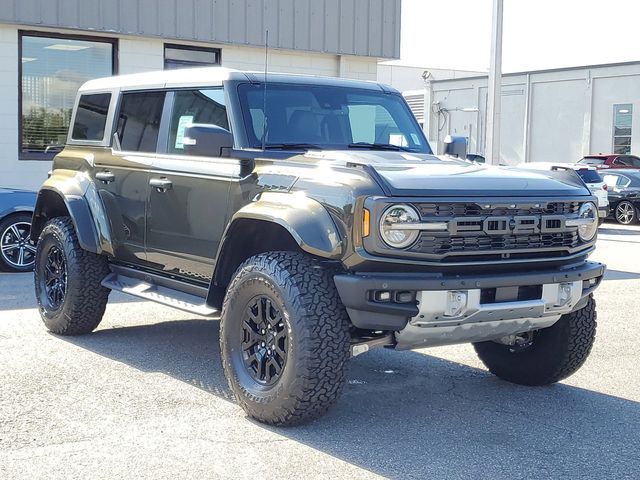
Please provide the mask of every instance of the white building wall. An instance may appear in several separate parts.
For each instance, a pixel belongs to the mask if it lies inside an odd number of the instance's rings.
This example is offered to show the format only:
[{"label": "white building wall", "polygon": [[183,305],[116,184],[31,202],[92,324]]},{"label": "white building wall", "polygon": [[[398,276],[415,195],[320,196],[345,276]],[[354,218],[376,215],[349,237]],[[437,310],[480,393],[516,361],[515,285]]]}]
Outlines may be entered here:
[{"label": "white building wall", "polygon": [[[632,154],[640,155],[640,62],[627,64],[609,65],[508,75],[503,77],[501,104],[501,162],[514,165],[526,161],[575,162],[587,153],[610,153],[613,149],[613,104],[633,104],[632,141]],[[485,140],[487,81],[486,76],[432,82],[431,86],[432,110],[429,138],[441,143],[447,134],[469,137],[469,152],[483,153]]]},{"label": "white building wall", "polygon": [[[18,134],[18,26],[0,24],[0,187],[37,189],[46,178],[47,173],[51,167],[51,162],[47,161],[18,160],[19,147]],[[334,76],[376,81],[377,75],[377,58],[338,55],[271,49],[269,53],[269,71],[274,72]],[[118,73],[123,74],[162,69],[164,65],[164,40],[156,38],[151,38],[122,36],[118,37]],[[264,49],[246,46],[217,45],[188,42],[178,42],[182,44],[221,48],[222,66],[243,70],[264,71]],[[83,33],[93,36],[93,32],[68,31],[69,35]],[[43,31],[53,31],[50,29],[37,29]],[[99,36],[114,37],[105,34]]]}]

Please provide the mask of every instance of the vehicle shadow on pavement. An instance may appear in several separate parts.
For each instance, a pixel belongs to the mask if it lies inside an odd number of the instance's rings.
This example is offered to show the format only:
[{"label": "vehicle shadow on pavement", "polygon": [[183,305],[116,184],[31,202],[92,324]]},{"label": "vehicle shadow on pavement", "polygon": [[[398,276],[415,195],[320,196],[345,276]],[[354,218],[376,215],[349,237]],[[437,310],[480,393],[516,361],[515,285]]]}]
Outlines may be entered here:
[{"label": "vehicle shadow on pavement", "polygon": [[604,280],[631,280],[640,279],[640,273],[617,270],[606,269],[605,273]]},{"label": "vehicle shadow on pavement", "polygon": [[[278,428],[256,425],[378,474],[389,477],[442,478],[464,478],[470,476],[524,478],[556,476],[599,478],[620,478],[640,468],[640,435],[640,403],[562,384],[541,388],[522,387],[505,383],[482,370],[419,353],[376,350],[351,360],[345,393],[329,414],[310,424],[292,428]],[[188,320],[100,330],[90,335],[63,339],[83,348],[146,372],[160,372],[233,402],[220,366],[217,322],[208,320]]]}]

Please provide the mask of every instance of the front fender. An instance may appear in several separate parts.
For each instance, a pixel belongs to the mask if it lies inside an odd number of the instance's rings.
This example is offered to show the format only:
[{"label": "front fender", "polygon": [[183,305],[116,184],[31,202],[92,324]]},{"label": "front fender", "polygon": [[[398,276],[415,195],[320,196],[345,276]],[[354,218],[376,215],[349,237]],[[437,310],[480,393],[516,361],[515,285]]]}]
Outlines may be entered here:
[{"label": "front fender", "polygon": [[260,195],[256,201],[245,206],[234,214],[229,225],[239,219],[251,219],[268,221],[278,224],[288,231],[302,250],[316,256],[333,259],[337,259],[341,257],[343,247],[341,239],[335,224],[329,213],[319,202],[304,195],[287,193],[265,192]]},{"label": "front fender", "polygon": [[52,203],[62,201],[73,222],[80,245],[85,250],[100,254],[104,252],[113,255],[113,245],[108,220],[104,212],[104,208],[95,186],[86,173],[69,170],[55,170],[51,177],[46,180],[39,191],[34,211],[31,235],[35,242],[47,220],[61,214]]}]

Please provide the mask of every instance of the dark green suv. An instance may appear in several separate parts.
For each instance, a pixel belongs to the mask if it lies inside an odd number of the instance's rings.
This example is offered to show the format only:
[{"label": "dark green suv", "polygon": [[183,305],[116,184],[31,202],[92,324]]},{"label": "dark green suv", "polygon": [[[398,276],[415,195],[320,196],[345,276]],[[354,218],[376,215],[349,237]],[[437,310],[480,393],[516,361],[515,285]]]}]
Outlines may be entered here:
[{"label": "dark green suv", "polygon": [[250,416],[267,423],[289,426],[319,416],[336,400],[344,384],[347,359],[375,347],[402,349],[471,342],[488,368],[502,378],[519,384],[542,385],[558,381],[577,371],[588,355],[595,336],[595,304],[591,294],[602,278],[605,266],[586,261],[595,244],[598,212],[591,193],[573,172],[536,172],[484,166],[450,157],[436,157],[399,92],[378,83],[288,75],[241,73],[216,67],[125,76],[89,81],[79,91],[66,147],[55,159],[52,174],[39,191],[31,234],[38,242],[35,272],[36,297],[46,327],[60,335],[88,334],[99,325],[112,289],[220,320],[222,366],[235,396]]}]

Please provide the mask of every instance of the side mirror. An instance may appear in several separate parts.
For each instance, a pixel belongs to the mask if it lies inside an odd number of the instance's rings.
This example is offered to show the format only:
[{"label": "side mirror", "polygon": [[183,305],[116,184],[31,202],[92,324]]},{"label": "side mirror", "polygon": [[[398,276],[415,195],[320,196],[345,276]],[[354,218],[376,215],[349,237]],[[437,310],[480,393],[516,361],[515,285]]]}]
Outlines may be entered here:
[{"label": "side mirror", "polygon": [[467,159],[467,138],[462,136],[454,136],[448,135],[444,140],[444,154],[462,159]]},{"label": "side mirror", "polygon": [[233,136],[229,131],[217,125],[203,124],[190,124],[185,128],[183,140],[184,150],[187,155],[202,156],[213,156],[217,157],[222,156],[223,149],[229,149],[233,147]]},{"label": "side mirror", "polygon": [[485,157],[479,154],[467,154],[466,159],[473,162],[480,164],[482,164],[486,163],[486,161]]}]

